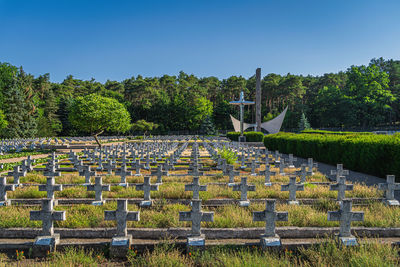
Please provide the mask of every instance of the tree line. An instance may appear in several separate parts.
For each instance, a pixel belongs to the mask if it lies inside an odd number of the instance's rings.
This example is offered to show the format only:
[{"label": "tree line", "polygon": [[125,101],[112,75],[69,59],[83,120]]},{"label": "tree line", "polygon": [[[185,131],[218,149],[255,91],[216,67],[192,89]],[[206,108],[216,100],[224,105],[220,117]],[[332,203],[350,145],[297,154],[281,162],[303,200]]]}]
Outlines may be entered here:
[{"label": "tree line", "polygon": [[[246,99],[255,99],[255,75],[247,79],[241,76],[232,76],[226,79],[219,79],[215,77],[199,77],[182,72],[175,76],[150,77],[134,76],[120,82],[107,80],[104,84],[95,80],[81,80],[69,75],[60,83],[51,82],[49,73],[36,77],[25,72],[22,67],[17,67],[7,63],[0,63],[0,138],[14,138],[82,135],[83,131],[75,124],[71,124],[69,115],[77,98],[95,93],[101,96],[114,99],[125,106],[129,113],[132,122],[143,120],[157,125],[152,132],[156,134],[164,134],[176,131],[196,131],[213,128],[220,130],[229,130],[233,128],[230,120],[229,113],[238,118],[238,108],[228,103],[238,98],[240,91],[244,91]],[[354,127],[359,128],[396,125],[400,120],[400,61],[396,60],[371,59],[369,65],[351,66],[347,70],[336,73],[328,73],[320,76],[282,75],[271,73],[264,76],[261,83],[262,93],[262,106],[263,122],[272,119],[288,105],[289,109],[283,125],[283,129],[294,129],[298,127],[298,122],[306,117],[312,128],[341,127],[349,128]],[[255,106],[247,106],[245,110],[245,121],[255,122]],[[105,134],[117,134],[119,133],[105,130]]]}]

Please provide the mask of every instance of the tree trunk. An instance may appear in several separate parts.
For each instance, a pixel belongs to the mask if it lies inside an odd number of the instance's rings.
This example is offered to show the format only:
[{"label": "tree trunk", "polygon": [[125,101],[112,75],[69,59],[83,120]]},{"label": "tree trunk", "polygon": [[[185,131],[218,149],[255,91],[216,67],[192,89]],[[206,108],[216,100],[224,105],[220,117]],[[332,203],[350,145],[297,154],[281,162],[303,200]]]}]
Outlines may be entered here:
[{"label": "tree trunk", "polygon": [[100,132],[93,134],[93,136],[95,139],[95,140],[97,143],[99,147],[100,149],[102,145],[101,144],[98,139],[98,135],[104,132],[105,131],[100,131]]}]

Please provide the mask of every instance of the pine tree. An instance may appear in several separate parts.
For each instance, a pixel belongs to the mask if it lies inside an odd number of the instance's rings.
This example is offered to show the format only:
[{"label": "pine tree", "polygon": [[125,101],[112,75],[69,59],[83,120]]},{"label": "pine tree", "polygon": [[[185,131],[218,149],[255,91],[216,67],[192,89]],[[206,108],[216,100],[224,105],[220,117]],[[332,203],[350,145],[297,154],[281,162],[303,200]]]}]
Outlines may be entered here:
[{"label": "pine tree", "polygon": [[216,134],[215,126],[214,125],[212,121],[210,116],[206,116],[206,117],[203,121],[200,127],[200,132],[203,134],[209,135],[213,135]]},{"label": "pine tree", "polygon": [[303,112],[300,119],[298,127],[300,132],[307,129],[310,129],[311,127],[304,113],[305,112]]}]

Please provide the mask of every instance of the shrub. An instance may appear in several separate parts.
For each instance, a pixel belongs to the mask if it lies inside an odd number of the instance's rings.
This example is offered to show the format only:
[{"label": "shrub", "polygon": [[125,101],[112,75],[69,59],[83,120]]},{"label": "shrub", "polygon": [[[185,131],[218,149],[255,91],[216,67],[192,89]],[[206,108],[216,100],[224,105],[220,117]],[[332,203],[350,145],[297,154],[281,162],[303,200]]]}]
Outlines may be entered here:
[{"label": "shrub", "polygon": [[319,161],[331,164],[343,163],[345,167],[349,169],[382,177],[384,177],[388,174],[392,174],[396,175],[397,180],[400,180],[400,139],[395,136],[362,134],[360,135],[343,135],[321,134],[307,134],[277,133],[279,134],[267,135],[264,138],[264,146],[271,150],[278,150],[283,153],[291,153],[304,158],[311,157]]}]

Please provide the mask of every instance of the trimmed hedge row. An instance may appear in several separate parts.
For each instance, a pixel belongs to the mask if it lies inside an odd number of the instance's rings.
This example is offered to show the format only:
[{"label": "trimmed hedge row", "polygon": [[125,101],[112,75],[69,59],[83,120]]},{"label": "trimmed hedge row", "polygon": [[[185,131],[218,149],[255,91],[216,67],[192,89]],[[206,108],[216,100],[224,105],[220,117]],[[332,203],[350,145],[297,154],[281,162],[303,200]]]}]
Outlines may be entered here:
[{"label": "trimmed hedge row", "polygon": [[[257,132],[252,131],[248,132],[244,132],[244,136],[246,136],[246,142],[262,142],[264,137],[264,134],[261,132]],[[239,135],[240,137],[240,132],[228,132],[226,137],[233,141],[238,141]]]},{"label": "trimmed hedge row", "polygon": [[278,150],[283,153],[291,153],[304,158],[311,157],[318,161],[335,165],[342,162],[346,168],[356,171],[378,176],[384,178],[389,174],[396,174],[396,180],[400,181],[400,135],[349,135],[307,134],[279,133],[278,134],[266,135],[264,138],[264,146],[271,150]]},{"label": "trimmed hedge row", "polygon": [[342,135],[372,135],[375,133],[369,132],[355,132],[335,131],[317,130],[304,130],[300,132],[302,133],[313,134],[325,134]]}]

